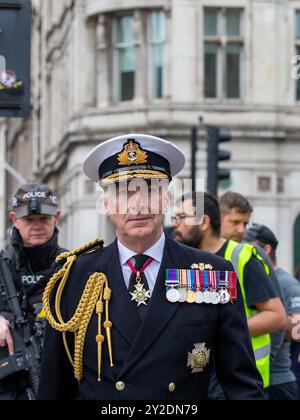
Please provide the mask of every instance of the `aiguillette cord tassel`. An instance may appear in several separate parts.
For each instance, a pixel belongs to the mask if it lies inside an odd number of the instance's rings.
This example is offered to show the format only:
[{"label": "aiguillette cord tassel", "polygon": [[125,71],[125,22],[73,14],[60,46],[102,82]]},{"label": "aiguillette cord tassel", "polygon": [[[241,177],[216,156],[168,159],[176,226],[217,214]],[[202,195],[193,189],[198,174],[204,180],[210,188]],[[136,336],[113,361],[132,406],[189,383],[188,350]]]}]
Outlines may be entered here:
[{"label": "aiguillette cord tassel", "polygon": [[102,315],[104,311],[104,307],[103,298],[105,303],[106,320],[103,325],[106,331],[106,334],[108,346],[110,362],[110,366],[113,367],[112,345],[111,334],[112,323],[109,319],[109,304],[111,297],[111,290],[109,289],[107,279],[105,283],[105,289],[104,286],[104,280],[101,285],[101,289],[100,296],[99,300],[97,304],[96,311],[98,315],[98,334],[96,338],[97,343],[98,347],[98,382],[101,382],[101,376],[102,354],[102,349],[103,343],[105,339],[103,335],[101,330],[102,326]]}]

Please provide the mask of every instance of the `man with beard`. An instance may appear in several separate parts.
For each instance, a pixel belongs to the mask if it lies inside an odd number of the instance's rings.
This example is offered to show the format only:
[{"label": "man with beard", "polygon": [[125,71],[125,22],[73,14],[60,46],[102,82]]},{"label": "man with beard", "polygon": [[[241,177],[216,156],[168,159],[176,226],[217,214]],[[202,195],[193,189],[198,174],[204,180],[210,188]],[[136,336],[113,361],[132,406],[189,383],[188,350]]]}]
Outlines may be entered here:
[{"label": "man with beard", "polygon": [[[234,257],[234,250],[238,244],[232,241],[224,239],[221,235],[221,219],[218,201],[211,194],[192,193],[183,197],[177,202],[176,215],[174,219],[174,234],[176,240],[185,244],[217,255],[232,261],[236,257],[240,260],[232,265],[239,268],[238,273],[244,299],[245,307],[248,319],[248,325],[257,362],[257,367],[263,377],[265,389],[269,386],[270,376],[270,333],[285,328],[286,324],[286,314],[281,302],[271,282],[266,273],[262,264],[257,258],[255,248],[247,244],[243,245],[244,250]],[[200,208],[204,201],[204,211]],[[231,255],[227,250],[232,249]]]},{"label": "man with beard", "polygon": [[[36,318],[42,326],[42,296],[46,283],[56,270],[57,265],[55,261],[56,256],[64,251],[58,244],[58,234],[57,225],[60,215],[57,198],[51,189],[46,185],[40,182],[33,181],[20,186],[13,198],[10,216],[13,226],[11,233],[11,244],[1,257],[7,259],[19,300],[25,319],[29,321],[32,333],[35,334]],[[9,319],[11,315],[6,296],[0,295],[0,363],[2,358],[7,357],[8,353],[12,355],[15,351],[13,335],[10,328]],[[26,391],[28,379],[26,372],[21,372],[0,381],[0,400],[7,400],[28,399]]]}]

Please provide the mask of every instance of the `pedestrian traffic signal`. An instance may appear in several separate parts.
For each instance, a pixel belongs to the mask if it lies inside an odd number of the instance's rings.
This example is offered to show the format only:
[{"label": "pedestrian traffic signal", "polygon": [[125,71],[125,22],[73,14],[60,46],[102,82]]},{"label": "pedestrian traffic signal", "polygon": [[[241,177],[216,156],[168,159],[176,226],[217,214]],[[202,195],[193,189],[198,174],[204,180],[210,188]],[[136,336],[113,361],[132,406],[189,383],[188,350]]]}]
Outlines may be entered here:
[{"label": "pedestrian traffic signal", "polygon": [[30,57],[31,35],[31,0],[0,0],[0,117],[24,117],[29,115],[30,111]]},{"label": "pedestrian traffic signal", "polygon": [[207,191],[216,196],[218,192],[218,187],[219,181],[224,180],[230,180],[230,169],[225,169],[219,168],[219,162],[223,161],[230,160],[231,156],[231,152],[224,150],[219,150],[219,144],[223,142],[229,142],[232,138],[231,134],[228,132],[219,131],[221,130],[217,127],[213,126],[207,126],[207,131]]}]

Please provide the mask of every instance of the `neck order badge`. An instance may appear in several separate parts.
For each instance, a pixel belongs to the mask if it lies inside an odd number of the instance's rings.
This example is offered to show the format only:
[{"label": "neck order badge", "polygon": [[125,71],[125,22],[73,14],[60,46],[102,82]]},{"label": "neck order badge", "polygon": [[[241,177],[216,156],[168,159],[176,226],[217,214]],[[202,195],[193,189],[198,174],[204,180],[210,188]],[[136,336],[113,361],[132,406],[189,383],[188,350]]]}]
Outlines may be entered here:
[{"label": "neck order badge", "polygon": [[147,302],[150,298],[150,290],[147,290],[144,283],[142,283],[142,278],[141,276],[144,272],[150,265],[153,261],[153,258],[148,258],[146,262],[140,270],[137,270],[133,265],[130,260],[127,263],[130,268],[132,272],[136,274],[135,281],[135,286],[134,284],[135,289],[134,291],[130,293],[132,297],[132,301],[136,302],[138,307],[140,307],[140,305],[147,305]]}]

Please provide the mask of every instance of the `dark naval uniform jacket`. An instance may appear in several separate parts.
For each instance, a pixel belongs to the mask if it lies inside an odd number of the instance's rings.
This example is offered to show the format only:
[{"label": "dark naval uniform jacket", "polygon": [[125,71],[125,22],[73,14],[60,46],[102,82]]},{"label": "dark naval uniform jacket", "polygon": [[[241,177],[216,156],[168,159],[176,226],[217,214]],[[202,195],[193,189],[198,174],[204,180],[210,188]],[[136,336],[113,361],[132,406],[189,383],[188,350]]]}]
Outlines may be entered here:
[{"label": "dark naval uniform jacket", "polygon": [[[107,247],[79,257],[73,268],[63,295],[62,305],[62,313],[65,320],[69,320],[73,315],[78,304],[87,280],[93,272],[102,272],[107,276],[112,295],[110,306],[110,318],[113,324],[112,331],[112,342],[114,367],[110,368],[108,350],[105,343],[102,358],[102,380],[98,384],[97,375],[97,346],[95,338],[97,334],[97,314],[93,315],[87,333],[83,358],[83,378],[79,384],[74,378],[73,369],[68,359],[64,348],[61,334],[49,328],[46,335],[39,393],[39,399],[61,400],[66,399],[99,400],[203,400],[207,398],[210,375],[214,359],[218,379],[223,388],[227,399],[236,400],[264,399],[261,379],[256,367],[247,325],[241,292],[238,286],[238,300],[234,304],[218,305],[179,303],[167,302],[165,282],[167,268],[190,268],[193,263],[202,263],[211,264],[214,270],[232,270],[231,264],[216,256],[181,245],[170,238],[166,238],[163,260],[145,318],[140,322],[135,302],[131,302],[131,298],[125,284],[119,260],[117,241]],[[193,369],[188,364],[188,354],[194,350],[196,344],[205,344],[206,349],[210,351],[209,362],[202,372],[192,373]]]}]

